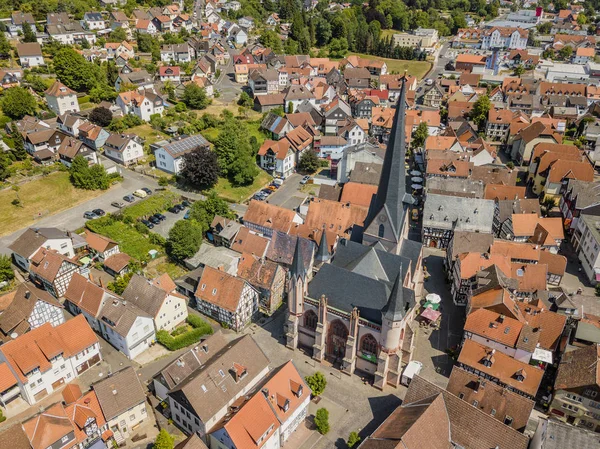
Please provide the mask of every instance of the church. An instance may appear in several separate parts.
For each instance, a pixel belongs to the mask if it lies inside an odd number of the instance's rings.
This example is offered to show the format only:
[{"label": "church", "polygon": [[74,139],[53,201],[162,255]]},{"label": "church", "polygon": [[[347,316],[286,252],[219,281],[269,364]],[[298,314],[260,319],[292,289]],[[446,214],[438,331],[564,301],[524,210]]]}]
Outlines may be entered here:
[{"label": "church", "polygon": [[289,273],[288,298],[288,318],[285,325],[287,347],[291,349],[301,348],[312,354],[313,359],[322,362],[326,360],[348,375],[357,371],[370,374],[374,379],[374,386],[382,390],[387,385],[398,387],[403,367],[411,360],[414,347],[414,325],[415,307],[423,294],[422,244],[408,239],[410,205],[415,205],[415,200],[407,190],[405,167],[406,144],[405,125],[407,78],[403,78],[393,125],[385,156],[378,190],[371,203],[365,222],[355,224],[350,239],[341,239],[333,256],[329,254],[327,243],[322,237],[315,259],[316,273],[310,282],[301,260],[300,250],[297,246]]}]

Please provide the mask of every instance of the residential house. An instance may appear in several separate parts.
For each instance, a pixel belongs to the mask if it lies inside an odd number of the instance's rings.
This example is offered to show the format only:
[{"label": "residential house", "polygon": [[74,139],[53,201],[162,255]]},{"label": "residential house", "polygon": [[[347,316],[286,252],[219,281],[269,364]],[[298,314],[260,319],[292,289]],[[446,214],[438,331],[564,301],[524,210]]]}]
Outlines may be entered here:
[{"label": "residential house", "polygon": [[423,96],[423,105],[428,107],[439,108],[445,95],[444,91],[435,81],[430,88],[426,90]]},{"label": "residential house", "polygon": [[600,202],[600,184],[596,182],[585,182],[573,179],[568,181],[567,186],[561,198],[559,206],[568,232],[573,233],[573,243],[576,250],[579,245],[579,238],[581,234],[576,233],[577,223],[583,211],[595,211]]},{"label": "residential house", "polygon": [[53,85],[49,89],[45,91],[45,97],[49,108],[58,115],[62,115],[68,112],[79,112],[80,110],[76,92],[66,86],[59,81],[55,81]]},{"label": "residential house", "polygon": [[183,168],[184,159],[184,155],[198,149],[209,149],[210,145],[206,139],[200,134],[181,138],[170,141],[160,141],[155,143],[150,146],[150,150],[153,151],[156,159],[156,167],[161,170],[176,175],[180,173]]},{"label": "residential house", "polygon": [[275,94],[279,93],[279,74],[273,69],[263,69],[265,70],[253,69],[248,76],[248,85],[252,92],[255,96]]},{"label": "residential house", "polygon": [[20,11],[14,11],[11,15],[10,25],[8,26],[8,30],[13,38],[18,36],[18,35],[23,33],[23,26],[26,22],[35,31],[36,23],[35,19],[31,13],[24,13]]},{"label": "residential house", "polygon": [[269,238],[273,235],[274,231],[280,231],[287,234],[294,225],[298,224],[302,224],[302,219],[298,214],[291,210],[283,208],[263,202],[251,200],[248,209],[244,215],[243,221],[244,225],[254,232]]},{"label": "residential house", "polygon": [[180,67],[176,66],[160,66],[159,69],[159,77],[160,81],[164,82],[169,81],[173,83],[179,83],[181,80],[180,71]]},{"label": "residential house", "polygon": [[41,286],[56,298],[63,296],[67,289],[72,277],[75,273],[79,272],[80,264],[77,262],[52,249],[40,248],[31,258],[29,268],[30,279],[36,284]]},{"label": "residential house", "polygon": [[[230,411],[232,406],[238,403],[261,382],[269,371],[269,360],[249,334],[238,338],[217,352],[212,352],[210,341],[206,349],[209,357],[200,368],[189,374],[168,392],[168,400],[172,418],[175,424],[187,434],[197,433],[203,439],[213,430]],[[198,353],[204,350],[200,344],[198,348]],[[210,396],[210,400],[205,399]]]},{"label": "residential house", "polygon": [[140,18],[136,20],[135,25],[136,32],[143,34],[147,34],[154,35],[158,32],[158,28],[152,20]]},{"label": "residential house", "polygon": [[[264,447],[282,447],[292,434],[303,422],[307,416],[310,399],[309,389],[291,360],[274,371],[263,385],[260,391],[256,391],[248,400],[236,407],[233,415],[226,421],[222,427],[214,431],[210,435],[211,446],[220,447],[225,446],[232,449],[251,448],[259,447],[262,442]],[[249,427],[254,431],[248,432]]]},{"label": "residential house", "polygon": [[121,276],[129,272],[130,268],[129,264],[131,260],[131,258],[128,254],[124,253],[119,253],[114,255],[107,258],[104,262],[104,270],[112,276],[115,277]]},{"label": "residential house", "polygon": [[126,65],[121,70],[115,82],[115,89],[118,93],[123,85],[127,87],[132,85],[140,91],[147,90],[154,91],[154,77],[145,70],[143,69],[132,69]]},{"label": "residential house", "polygon": [[428,194],[423,213],[422,241],[424,245],[440,248],[446,248],[455,231],[471,231],[492,234],[493,214],[494,202],[490,200],[454,197],[444,195]]},{"label": "residential house", "polygon": [[366,142],[355,145],[352,145],[345,148],[338,163],[337,170],[337,179],[339,183],[347,183],[354,170],[357,163],[364,163],[381,165],[383,162],[384,151],[377,146],[367,142]]},{"label": "residential house", "polygon": [[111,133],[105,142],[104,149],[104,155],[120,164],[127,166],[137,163],[140,159],[144,157],[144,152],[142,144],[138,141],[138,137],[135,135],[121,134]]},{"label": "residential house", "polygon": [[286,278],[285,270],[279,265],[269,260],[264,259],[261,254],[243,253],[238,265],[238,276],[246,281],[259,292],[259,309],[268,315],[272,315],[282,303],[285,290]]},{"label": "residential house", "polygon": [[119,246],[117,242],[105,236],[94,233],[86,229],[85,231],[85,238],[88,248],[93,255],[98,257],[98,261],[104,261],[111,256],[120,253]]},{"label": "residential house", "polygon": [[271,240],[253,233],[246,227],[242,226],[238,231],[236,237],[231,243],[231,249],[241,254],[245,253],[252,254],[259,257],[265,257],[267,253],[267,248],[270,246]]},{"label": "residential house", "polygon": [[539,368],[517,360],[501,352],[479,343],[473,340],[468,339],[463,342],[462,350],[458,358],[458,366],[468,371],[479,375],[485,379],[506,388],[511,391],[531,399],[535,398],[543,376],[544,371]]},{"label": "residential house", "polygon": [[490,49],[498,49],[521,50],[526,49],[529,35],[529,31],[526,29],[515,27],[493,27],[483,31],[481,38],[481,48],[485,50]]},{"label": "residential house", "polygon": [[59,157],[59,161],[69,168],[71,166],[75,157],[80,156],[87,160],[89,165],[94,165],[98,163],[97,154],[90,148],[86,146],[83,142],[72,137],[67,137],[62,142],[57,151]]},{"label": "residential house", "polygon": [[553,253],[557,254],[564,237],[564,231],[561,218],[554,217],[540,218],[534,214],[513,214],[512,219],[512,231],[508,233],[513,235],[508,238],[518,242],[528,242],[537,244],[549,249]]},{"label": "residential house", "polygon": [[75,253],[71,236],[67,232],[54,228],[28,228],[22,235],[15,239],[9,247],[12,252],[13,258],[16,264],[25,271],[29,271],[31,260],[41,247],[50,250],[55,250],[68,257],[74,257]]},{"label": "residential house", "polygon": [[154,321],[156,331],[165,330],[170,331],[179,325],[185,322],[188,315],[187,308],[187,299],[182,295],[176,291],[176,285],[166,272],[165,274],[152,280],[147,279],[140,275],[134,274],[122,295],[123,299],[134,304],[143,311],[147,313]]},{"label": "residential house", "polygon": [[512,146],[510,152],[511,158],[521,164],[529,164],[534,147],[540,142],[561,143],[562,138],[550,127],[541,122],[535,122],[530,125],[518,131],[512,142]]},{"label": "residential house", "polygon": [[87,146],[91,148],[95,151],[98,151],[103,148],[106,141],[111,134],[103,128],[90,122],[85,122],[80,125],[78,129],[78,136],[83,142]]},{"label": "residential house", "polygon": [[16,380],[22,396],[31,406],[63,385],[72,381],[101,360],[100,347],[98,338],[88,324],[83,316],[78,316],[55,327],[47,323],[15,339],[5,343],[0,348],[0,362],[4,362]]},{"label": "residential house", "polygon": [[166,103],[164,99],[152,91],[143,90],[145,91],[136,91],[122,92],[117,96],[116,103],[121,109],[124,115],[131,114],[136,116],[144,121],[149,121],[151,116],[157,114],[162,115]]},{"label": "residential house", "polygon": [[18,56],[21,67],[26,68],[36,67],[45,64],[40,44],[36,42],[32,43],[21,43],[16,45],[17,51]]},{"label": "residential house", "polygon": [[106,421],[116,443],[121,444],[129,437],[134,435],[134,429],[147,420],[153,420],[146,407],[146,395],[135,370],[131,367],[127,367],[119,371],[113,373],[91,386],[96,395]]},{"label": "residential house", "polygon": [[560,421],[596,432],[600,432],[600,416],[597,412],[600,407],[600,383],[598,379],[596,367],[600,358],[600,348],[596,343],[589,346],[566,352],[562,357],[558,368],[554,386],[554,396],[550,405],[549,413],[552,418]]},{"label": "residential house", "polygon": [[22,284],[15,290],[0,297],[0,301],[3,305],[3,309],[0,315],[0,341],[5,342],[17,338],[21,335],[46,323],[57,326],[65,322],[63,311],[63,306],[53,297],[45,291],[38,288],[30,282],[27,282]]},{"label": "residential house", "polygon": [[108,59],[117,59],[119,56],[127,60],[133,58],[135,54],[133,46],[126,41],[112,43],[114,42],[105,43],[104,47],[107,51]]},{"label": "residential house", "polygon": [[100,12],[86,12],[83,17],[81,24],[82,26],[91,31],[96,30],[102,30],[106,28],[105,20]]},{"label": "residential house", "polygon": [[206,265],[203,270],[195,293],[196,307],[199,311],[216,320],[225,324],[237,332],[241,331],[251,321],[258,311],[259,301],[259,294],[255,287],[245,280]]},{"label": "residential house", "polygon": [[[585,449],[593,449],[597,444],[598,434],[581,427],[576,427],[570,424],[566,424],[560,421],[544,417],[539,419],[534,435],[531,438],[529,449],[559,449],[562,441],[577,441],[578,448]],[[556,411],[561,413],[561,410]]]},{"label": "residential house", "polygon": [[66,114],[58,116],[56,121],[58,125],[58,129],[66,134],[70,135],[74,137],[78,137],[79,133],[79,126],[80,126],[88,121],[85,118],[75,113],[66,113]]},{"label": "residential house", "polygon": [[193,54],[193,48],[189,44],[185,43],[186,44],[166,44],[161,47],[161,61],[168,63],[175,62],[173,63],[179,64],[193,61],[192,60]]},{"label": "residential house", "polygon": [[82,314],[94,331],[100,333],[101,329],[100,322],[101,317],[100,314],[105,303],[119,299],[118,295],[98,285],[94,282],[78,273],[75,273],[72,278],[68,288],[64,295],[64,305],[67,311],[74,315]]},{"label": "residential house", "polygon": [[294,172],[296,165],[296,155],[294,150],[291,145],[289,140],[284,137],[277,141],[268,139],[263,142],[258,152],[260,159],[260,167],[267,171],[272,172],[274,176],[286,178]]},{"label": "residential house", "polygon": [[462,447],[470,449],[483,448],[512,449],[527,449],[529,442],[528,437],[453,394],[416,375],[412,380],[401,406],[395,409],[390,415],[361,445],[365,449],[375,448],[384,445],[389,448],[418,447],[426,437],[428,447],[438,449],[453,447]]}]

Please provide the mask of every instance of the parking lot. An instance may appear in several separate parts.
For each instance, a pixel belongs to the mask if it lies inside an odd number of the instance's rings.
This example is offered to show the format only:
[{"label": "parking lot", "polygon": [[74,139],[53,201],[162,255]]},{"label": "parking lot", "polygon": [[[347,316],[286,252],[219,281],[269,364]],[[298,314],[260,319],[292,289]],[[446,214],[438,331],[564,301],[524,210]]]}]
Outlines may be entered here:
[{"label": "parking lot", "polygon": [[154,225],[154,228],[150,230],[156,233],[166,238],[167,238],[170,230],[178,220],[184,219],[185,214],[188,210],[188,207],[184,210],[177,214],[167,211],[161,212],[166,216],[166,220],[161,221],[159,224]]},{"label": "parking lot", "polygon": [[[308,194],[300,190],[302,186],[300,183],[303,177],[303,175],[295,173],[288,177],[282,186],[269,196],[266,200],[269,204],[271,204],[293,210],[297,210],[298,206],[304,201]],[[312,189],[318,191],[318,186],[314,186]]]}]

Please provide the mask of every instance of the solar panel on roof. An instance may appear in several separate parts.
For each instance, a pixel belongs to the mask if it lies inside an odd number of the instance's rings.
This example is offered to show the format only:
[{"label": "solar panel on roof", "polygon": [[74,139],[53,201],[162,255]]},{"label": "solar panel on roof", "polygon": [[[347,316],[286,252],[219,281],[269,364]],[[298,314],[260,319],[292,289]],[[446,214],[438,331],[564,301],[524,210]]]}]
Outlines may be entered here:
[{"label": "solar panel on roof", "polygon": [[165,149],[169,152],[173,154],[179,154],[190,150],[195,148],[199,146],[207,145],[208,143],[204,137],[198,134],[178,141],[171,142],[169,145],[165,146]]}]

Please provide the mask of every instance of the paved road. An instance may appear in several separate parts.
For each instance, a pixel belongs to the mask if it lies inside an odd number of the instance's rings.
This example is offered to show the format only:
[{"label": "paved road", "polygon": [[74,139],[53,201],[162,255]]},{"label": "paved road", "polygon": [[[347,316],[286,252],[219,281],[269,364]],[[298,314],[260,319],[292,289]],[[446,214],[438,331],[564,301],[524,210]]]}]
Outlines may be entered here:
[{"label": "paved road", "polygon": [[295,173],[288,177],[280,188],[268,197],[268,203],[278,206],[290,209],[295,209],[307,195],[299,190],[301,186],[300,182],[303,176],[297,173]]},{"label": "paved road", "polygon": [[[58,213],[51,216],[46,216],[28,227],[55,227],[71,231],[82,227],[86,221],[83,217],[84,212],[93,209],[100,208],[108,212],[113,212],[118,209],[110,205],[112,201],[122,201],[123,196],[132,192],[142,187],[148,187],[153,190],[157,188],[158,184],[153,179],[137,173],[121,168],[123,181],[98,197],[80,204],[70,209]],[[10,254],[9,245],[27,229],[27,227],[13,233],[0,238],[0,254]]]}]

